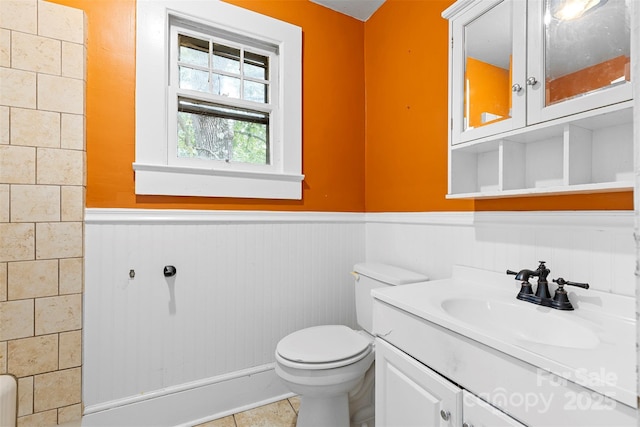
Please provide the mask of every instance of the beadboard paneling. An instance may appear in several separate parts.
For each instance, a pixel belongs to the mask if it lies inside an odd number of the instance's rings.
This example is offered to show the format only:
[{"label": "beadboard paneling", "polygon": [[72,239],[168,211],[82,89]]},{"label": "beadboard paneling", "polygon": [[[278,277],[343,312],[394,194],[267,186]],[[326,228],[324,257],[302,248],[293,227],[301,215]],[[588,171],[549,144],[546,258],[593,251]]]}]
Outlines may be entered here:
[{"label": "beadboard paneling", "polygon": [[[86,270],[84,387],[85,403],[89,409],[96,405],[270,363],[278,340],[292,331],[313,325],[334,323],[355,326],[355,317],[351,271],[354,263],[364,260],[364,222],[353,221],[349,214],[317,217],[306,223],[302,214],[288,221],[264,218],[261,222],[257,214],[250,220],[233,221],[232,217],[181,222],[179,213],[163,221],[118,218],[111,222],[104,218],[105,210],[98,215],[88,214],[86,228]],[[175,278],[164,278],[164,265],[173,265],[178,269]],[[135,270],[135,278],[129,278],[129,270]]]},{"label": "beadboard paneling", "polygon": [[494,271],[517,270],[525,268],[536,269],[538,261],[545,260],[551,271],[550,278],[563,277],[567,280],[590,283],[592,289],[624,295],[635,296],[635,264],[634,213],[630,211],[583,211],[579,212],[480,212],[470,213],[468,222],[456,215],[448,224],[444,213],[435,218],[429,214],[407,214],[404,222],[400,213],[390,218],[388,214],[366,214],[366,261],[385,262],[421,272],[434,279],[451,277],[451,265],[460,264]]},{"label": "beadboard paneling", "polygon": [[[244,384],[242,372],[264,366],[264,378],[272,378],[273,351],[279,339],[294,330],[318,324],[337,323],[356,326],[351,271],[353,264],[362,260],[384,262],[424,273],[433,279],[450,277],[454,263],[497,271],[536,267],[538,259],[547,261],[554,277],[563,276],[566,280],[588,281],[594,289],[634,296],[635,246],[633,236],[633,212],[467,212],[351,214],[339,213],[165,211],[88,209],[86,219],[86,252],[84,400],[96,426],[111,422],[106,409],[120,408],[118,413],[135,413],[135,419],[150,419],[149,409],[167,401],[162,406],[180,405],[179,396],[192,392],[202,404],[188,413],[199,418],[222,413],[235,405],[250,405],[240,394],[225,396],[229,402],[220,401],[221,380]],[[255,394],[255,399],[273,399],[280,389],[264,386],[264,394]],[[162,273],[163,265],[176,265],[176,278],[165,278]],[[129,270],[135,270],[135,278],[129,278]]]}]

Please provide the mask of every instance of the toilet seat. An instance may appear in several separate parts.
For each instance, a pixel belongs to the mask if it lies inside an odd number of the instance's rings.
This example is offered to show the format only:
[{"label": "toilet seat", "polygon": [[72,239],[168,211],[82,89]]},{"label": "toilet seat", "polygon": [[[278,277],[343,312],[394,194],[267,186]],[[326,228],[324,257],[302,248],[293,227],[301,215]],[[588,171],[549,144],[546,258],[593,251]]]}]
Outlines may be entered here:
[{"label": "toilet seat", "polygon": [[372,352],[372,340],[367,338],[365,334],[360,333],[342,325],[324,325],[300,330],[288,335],[279,342],[276,349],[276,359],[282,364],[293,368],[306,369],[330,369],[350,365],[360,360]]}]

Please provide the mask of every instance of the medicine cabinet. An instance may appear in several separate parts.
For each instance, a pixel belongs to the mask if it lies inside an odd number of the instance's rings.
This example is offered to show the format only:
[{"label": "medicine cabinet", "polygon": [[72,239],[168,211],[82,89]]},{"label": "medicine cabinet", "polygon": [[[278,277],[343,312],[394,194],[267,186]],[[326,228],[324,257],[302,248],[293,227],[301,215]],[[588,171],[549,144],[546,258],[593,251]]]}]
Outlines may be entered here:
[{"label": "medicine cabinet", "polygon": [[631,41],[630,30],[635,6],[627,0],[459,0],[442,13],[449,21],[450,48],[449,63],[449,198],[512,196],[538,194],[627,190],[633,188],[633,111],[631,76]]}]

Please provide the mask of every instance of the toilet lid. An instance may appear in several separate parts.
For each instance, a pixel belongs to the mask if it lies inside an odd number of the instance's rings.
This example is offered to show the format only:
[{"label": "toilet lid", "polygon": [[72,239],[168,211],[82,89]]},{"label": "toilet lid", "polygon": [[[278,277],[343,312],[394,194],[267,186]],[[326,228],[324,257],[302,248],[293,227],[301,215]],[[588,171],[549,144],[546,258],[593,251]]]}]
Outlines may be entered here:
[{"label": "toilet lid", "polygon": [[343,325],[326,325],[303,329],[295,332],[282,339],[277,346],[277,351],[279,355],[288,360],[306,363],[326,363],[350,358],[364,352],[369,346],[371,341],[355,331]]}]

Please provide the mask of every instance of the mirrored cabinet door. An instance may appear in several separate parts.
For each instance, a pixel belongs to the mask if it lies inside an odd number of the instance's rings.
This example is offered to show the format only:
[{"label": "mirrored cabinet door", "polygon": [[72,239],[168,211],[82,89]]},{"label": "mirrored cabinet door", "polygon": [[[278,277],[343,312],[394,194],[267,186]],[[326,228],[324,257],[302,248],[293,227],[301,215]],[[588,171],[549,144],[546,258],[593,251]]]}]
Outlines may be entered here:
[{"label": "mirrored cabinet door", "polygon": [[453,104],[456,110],[452,112],[453,144],[464,142],[501,132],[524,126],[526,105],[524,81],[526,56],[525,9],[526,3],[520,0],[486,0],[478,3],[453,24],[452,56]]},{"label": "mirrored cabinet door", "polygon": [[630,9],[632,0],[529,0],[529,67],[527,76],[528,92],[528,125],[631,99],[630,68]]}]

